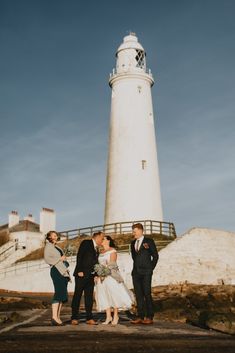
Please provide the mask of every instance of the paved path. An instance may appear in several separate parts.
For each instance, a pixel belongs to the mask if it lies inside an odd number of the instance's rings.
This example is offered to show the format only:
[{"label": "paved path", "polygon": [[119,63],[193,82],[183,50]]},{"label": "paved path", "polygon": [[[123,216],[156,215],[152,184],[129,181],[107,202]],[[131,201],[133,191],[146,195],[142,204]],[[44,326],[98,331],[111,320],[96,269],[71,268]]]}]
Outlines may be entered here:
[{"label": "paved path", "polygon": [[[155,320],[154,325],[149,326],[137,325],[139,326],[131,325],[126,316],[121,316],[120,324],[114,327],[109,325],[105,326],[100,323],[96,326],[87,326],[83,318],[78,326],[74,326],[70,325],[70,308],[66,306],[63,310],[62,320],[67,324],[61,327],[54,327],[50,325],[50,310],[34,310],[30,312],[30,316],[22,323],[12,327],[8,326],[8,331],[0,332],[0,352],[13,353],[32,353],[36,352],[51,353],[57,352],[70,353],[76,352],[89,353],[122,353],[126,352],[145,353],[165,353],[169,352],[182,353],[230,353],[235,352],[235,338],[227,335],[205,330],[185,324],[179,323],[171,323]],[[97,318],[101,320],[102,316]]]}]

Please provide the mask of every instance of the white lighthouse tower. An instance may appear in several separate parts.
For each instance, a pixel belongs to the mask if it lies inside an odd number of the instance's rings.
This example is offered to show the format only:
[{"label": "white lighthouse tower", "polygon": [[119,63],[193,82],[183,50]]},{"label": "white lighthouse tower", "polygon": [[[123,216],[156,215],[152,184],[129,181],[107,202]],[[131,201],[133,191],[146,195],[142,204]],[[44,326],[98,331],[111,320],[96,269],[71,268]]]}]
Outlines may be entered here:
[{"label": "white lighthouse tower", "polygon": [[156,143],[151,88],[154,82],[151,72],[146,70],[146,54],[135,33],[131,33],[125,36],[123,42],[119,47],[116,54],[116,68],[110,76],[109,84],[112,90],[109,147],[106,193],[105,216],[105,224],[139,220],[150,220],[163,221],[162,209]]}]

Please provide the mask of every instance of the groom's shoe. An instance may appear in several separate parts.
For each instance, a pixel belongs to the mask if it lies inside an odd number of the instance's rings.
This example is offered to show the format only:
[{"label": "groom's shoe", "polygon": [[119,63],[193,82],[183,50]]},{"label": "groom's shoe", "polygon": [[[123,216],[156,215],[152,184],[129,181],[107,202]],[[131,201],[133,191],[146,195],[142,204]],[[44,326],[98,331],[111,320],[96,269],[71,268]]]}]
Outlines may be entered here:
[{"label": "groom's shoe", "polygon": [[136,319],[130,321],[131,324],[142,324],[143,322],[144,321],[140,318],[136,318]]},{"label": "groom's shoe", "polygon": [[86,324],[91,325],[98,325],[98,324],[95,320],[91,319],[89,320],[88,321],[87,319]]},{"label": "groom's shoe", "polygon": [[79,323],[79,321],[75,319],[72,319],[71,321],[71,325],[78,325]]},{"label": "groom's shoe", "polygon": [[149,324],[153,324],[153,319],[147,318],[146,318],[141,322],[144,324],[148,325]]}]

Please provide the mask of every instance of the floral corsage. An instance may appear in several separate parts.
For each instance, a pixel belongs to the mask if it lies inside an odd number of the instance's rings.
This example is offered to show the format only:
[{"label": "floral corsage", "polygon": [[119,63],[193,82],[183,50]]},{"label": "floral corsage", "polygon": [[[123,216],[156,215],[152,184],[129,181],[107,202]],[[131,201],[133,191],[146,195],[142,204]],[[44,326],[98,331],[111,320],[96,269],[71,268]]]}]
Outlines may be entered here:
[{"label": "floral corsage", "polygon": [[149,244],[147,243],[143,243],[143,246],[145,249],[149,249]]}]

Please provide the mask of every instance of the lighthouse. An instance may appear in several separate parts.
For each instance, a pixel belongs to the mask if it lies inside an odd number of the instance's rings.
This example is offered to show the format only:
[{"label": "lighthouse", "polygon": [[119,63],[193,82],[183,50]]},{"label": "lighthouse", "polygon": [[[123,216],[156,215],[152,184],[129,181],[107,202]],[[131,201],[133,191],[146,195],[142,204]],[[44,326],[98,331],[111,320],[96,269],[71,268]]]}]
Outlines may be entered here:
[{"label": "lighthouse", "polygon": [[151,89],[154,83],[154,80],[150,70],[147,70],[146,63],[146,54],[135,33],[131,33],[123,38],[123,42],[117,50],[116,57],[116,67],[110,75],[109,84],[112,90],[111,101],[109,148],[106,187],[105,216],[105,224],[143,220],[150,220],[163,221],[158,163]]}]

